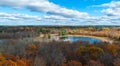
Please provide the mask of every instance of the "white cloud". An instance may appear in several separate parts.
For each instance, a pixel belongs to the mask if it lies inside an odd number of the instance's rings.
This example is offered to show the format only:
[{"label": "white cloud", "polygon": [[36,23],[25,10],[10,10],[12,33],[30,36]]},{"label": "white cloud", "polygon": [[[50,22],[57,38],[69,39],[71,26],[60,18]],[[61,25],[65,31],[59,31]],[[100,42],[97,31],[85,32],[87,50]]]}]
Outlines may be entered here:
[{"label": "white cloud", "polygon": [[120,8],[107,8],[109,9],[105,9],[100,12],[104,13],[109,16],[120,16]]},{"label": "white cloud", "polygon": [[48,1],[49,0],[0,0],[0,5],[2,6],[6,6],[14,8],[24,8],[28,9],[32,11],[43,12],[48,13],[46,14],[58,15],[62,16],[67,17],[77,18],[88,17],[88,14],[84,12],[80,12],[76,10],[69,9],[62,7],[60,7],[60,6]]},{"label": "white cloud", "polygon": [[95,7],[100,8],[102,8],[101,12],[104,14],[106,15],[104,16],[102,16],[96,19],[99,19],[95,22],[98,22],[100,24],[106,24],[110,25],[108,24],[116,25],[120,25],[120,1],[111,1],[111,2],[99,5],[94,5],[89,7],[97,8]]},{"label": "white cloud", "polygon": [[33,21],[31,20],[36,21],[41,20],[41,17],[36,16],[32,16],[24,14],[12,13],[8,13],[0,12],[0,19],[1,21],[0,22],[4,22],[2,21],[5,20],[9,22],[20,22],[25,21],[23,22],[28,21]]},{"label": "white cloud", "polygon": [[104,9],[100,12],[104,13],[109,16],[119,16],[120,18],[120,1],[115,1],[117,2],[113,1],[112,2],[100,5],[104,7],[109,7],[106,9]]},{"label": "white cloud", "polygon": [[111,1],[111,2],[99,5],[94,5],[90,7],[104,7],[104,8],[101,12],[108,16],[120,16],[120,1]]},{"label": "white cloud", "polygon": [[84,12],[82,12],[75,10],[65,8],[48,1],[49,0],[15,0],[17,1],[13,0],[0,0],[0,6],[3,7],[1,6],[6,6],[17,9],[27,9],[31,11],[33,11],[45,13],[44,15],[40,16],[35,16],[24,14],[12,13],[0,12],[0,25],[120,25],[120,8],[118,2],[119,4],[119,1],[115,2],[112,1],[112,2],[100,5],[97,6],[103,7],[107,7],[107,9],[105,8],[104,10],[100,11],[106,15],[106,16],[97,17],[89,16],[88,13]]},{"label": "white cloud", "polygon": [[110,3],[106,3],[98,6],[104,7],[108,7],[113,8],[120,7],[120,1],[111,1]]},{"label": "white cloud", "polygon": [[49,19],[58,20],[67,20],[69,18],[65,18],[61,16],[50,15],[46,15],[42,17],[45,19]]},{"label": "white cloud", "polygon": [[0,25],[112,25],[117,24],[115,25],[120,25],[120,21],[119,23],[120,18],[118,17],[114,17],[110,16],[112,17],[107,16],[99,17],[95,17],[83,18],[77,19],[79,18],[66,18],[61,16],[51,15],[46,15],[39,17],[41,16],[33,16],[24,14],[12,13],[8,13],[0,12]]}]

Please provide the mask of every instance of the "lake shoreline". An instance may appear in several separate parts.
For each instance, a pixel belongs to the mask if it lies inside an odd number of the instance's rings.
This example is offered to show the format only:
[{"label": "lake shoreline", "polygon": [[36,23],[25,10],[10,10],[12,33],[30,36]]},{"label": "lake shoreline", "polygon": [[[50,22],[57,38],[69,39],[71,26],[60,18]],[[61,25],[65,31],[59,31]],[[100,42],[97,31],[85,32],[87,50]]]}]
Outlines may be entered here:
[{"label": "lake shoreline", "polygon": [[61,37],[83,37],[92,38],[100,40],[104,42],[108,42],[112,43],[114,41],[112,39],[105,37],[100,37],[94,36],[82,35],[66,35],[64,36],[58,36]]}]

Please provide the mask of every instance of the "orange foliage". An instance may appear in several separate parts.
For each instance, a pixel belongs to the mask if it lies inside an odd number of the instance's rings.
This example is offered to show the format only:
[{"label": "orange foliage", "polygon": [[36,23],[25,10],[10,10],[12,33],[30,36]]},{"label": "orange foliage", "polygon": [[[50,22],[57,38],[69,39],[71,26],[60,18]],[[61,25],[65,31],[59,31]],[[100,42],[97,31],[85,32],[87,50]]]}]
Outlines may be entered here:
[{"label": "orange foliage", "polygon": [[118,58],[114,60],[113,65],[116,66],[120,66],[120,58]]},{"label": "orange foliage", "polygon": [[82,66],[82,64],[80,62],[76,61],[72,61],[74,60],[70,61],[67,63],[66,64],[62,64],[62,66]]},{"label": "orange foliage", "polygon": [[20,59],[12,55],[8,54],[0,54],[0,66],[28,66],[28,60],[26,59]]},{"label": "orange foliage", "polygon": [[37,52],[37,48],[35,44],[30,44],[27,46],[28,54],[33,55],[35,55]]},{"label": "orange foliage", "polygon": [[21,60],[17,60],[16,62],[18,66],[28,66],[28,61],[25,59],[19,59]]},{"label": "orange foliage", "polygon": [[7,54],[3,54],[3,56],[7,59],[11,59],[9,60],[16,61],[17,59],[17,57],[13,56],[15,55]]},{"label": "orange foliage", "polygon": [[111,44],[107,45],[107,48],[108,52],[114,56],[116,56],[118,53],[119,47],[115,45]]},{"label": "orange foliage", "polygon": [[17,65],[14,61],[10,60],[6,60],[1,62],[0,61],[0,66],[17,66]]},{"label": "orange foliage", "polygon": [[88,64],[84,66],[103,66],[105,65],[97,61],[91,60],[87,63]]}]

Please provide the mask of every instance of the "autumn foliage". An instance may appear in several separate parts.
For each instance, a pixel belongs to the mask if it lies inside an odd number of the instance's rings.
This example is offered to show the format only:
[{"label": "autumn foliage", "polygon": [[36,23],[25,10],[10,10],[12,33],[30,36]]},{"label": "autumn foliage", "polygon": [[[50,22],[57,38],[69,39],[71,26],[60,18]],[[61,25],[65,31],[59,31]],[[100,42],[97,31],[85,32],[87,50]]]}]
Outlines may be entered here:
[{"label": "autumn foliage", "polygon": [[118,54],[118,50],[120,49],[119,47],[113,44],[109,44],[107,47],[108,52],[112,55],[115,56]]},{"label": "autumn foliage", "polygon": [[[21,44],[13,42],[11,43],[1,45],[5,48],[1,48],[0,46],[0,49],[3,49],[2,51],[0,50],[0,66],[120,66],[120,54],[119,43],[111,44],[104,42],[89,44],[89,42],[80,41],[71,43],[71,42],[66,41],[64,42],[50,41],[52,42],[44,42],[42,43],[38,42],[34,42],[26,44],[21,42]],[[14,43],[16,44],[13,44]]]},{"label": "autumn foliage", "polygon": [[71,60],[72,61],[70,61],[66,63],[62,64],[62,66],[82,66],[82,64],[80,62]]}]

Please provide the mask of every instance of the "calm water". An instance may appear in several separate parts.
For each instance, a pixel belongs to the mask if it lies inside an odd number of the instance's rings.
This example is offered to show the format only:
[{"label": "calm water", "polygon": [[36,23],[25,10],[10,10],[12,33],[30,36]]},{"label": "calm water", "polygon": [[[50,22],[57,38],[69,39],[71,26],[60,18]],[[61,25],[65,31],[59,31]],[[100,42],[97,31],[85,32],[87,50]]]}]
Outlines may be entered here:
[{"label": "calm water", "polygon": [[101,40],[93,38],[83,37],[66,37],[65,36],[64,41],[70,41],[74,42],[79,41],[87,41],[91,43],[97,43],[101,42]]}]

